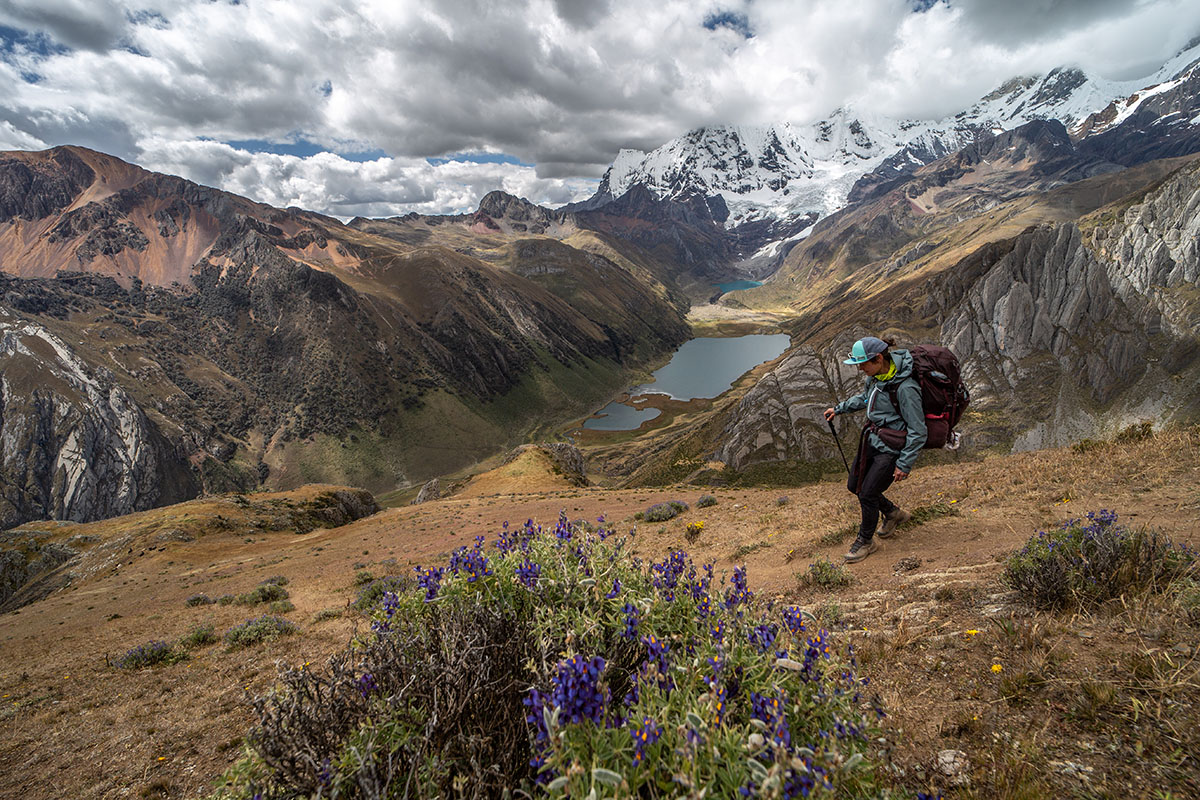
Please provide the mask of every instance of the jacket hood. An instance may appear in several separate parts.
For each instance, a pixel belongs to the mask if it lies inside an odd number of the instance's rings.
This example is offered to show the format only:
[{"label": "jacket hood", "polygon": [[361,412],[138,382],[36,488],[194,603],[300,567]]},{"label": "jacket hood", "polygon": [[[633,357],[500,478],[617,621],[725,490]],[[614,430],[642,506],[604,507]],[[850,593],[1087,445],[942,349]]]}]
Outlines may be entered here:
[{"label": "jacket hood", "polygon": [[897,367],[897,372],[891,379],[885,382],[889,384],[898,383],[912,376],[914,365],[914,358],[908,350],[891,350],[890,353],[894,362]]}]

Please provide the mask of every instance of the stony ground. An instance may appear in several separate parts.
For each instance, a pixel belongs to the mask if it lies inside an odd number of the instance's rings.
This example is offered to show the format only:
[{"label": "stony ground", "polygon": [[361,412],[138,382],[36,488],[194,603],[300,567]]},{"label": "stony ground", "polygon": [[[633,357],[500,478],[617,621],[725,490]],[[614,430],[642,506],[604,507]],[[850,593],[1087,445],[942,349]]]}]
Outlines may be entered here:
[{"label": "stony ground", "polygon": [[[479,534],[493,540],[502,522],[604,517],[625,532],[636,527],[636,550],[649,558],[679,547],[726,570],[745,562],[753,589],[802,603],[856,649],[860,665],[889,709],[882,771],[898,786],[966,797],[1200,797],[1199,627],[1172,598],[1129,598],[1087,614],[1046,614],[1029,611],[1000,581],[1001,559],[1038,530],[1101,508],[1116,509],[1124,523],[1157,527],[1177,540],[1200,546],[1200,436],[1192,432],[1164,434],[1147,440],[1023,454],[921,468],[890,494],[925,521],[904,529],[867,560],[849,567],[846,587],[800,582],[815,561],[838,561],[856,519],[856,503],[836,479],[798,489],[706,490],[695,488],[539,491],[523,473],[519,490],[498,480],[478,482],[496,492],[392,509],[344,527],[301,534],[241,524],[233,497],[69,529],[115,542],[103,564],[85,559],[73,584],[0,620],[0,797],[199,797],[239,755],[251,718],[248,699],[270,687],[278,663],[318,662],[344,646],[361,620],[350,608],[359,574],[407,573],[413,564],[432,564]],[[300,635],[237,651],[218,644],[196,649],[180,663],[133,671],[113,668],[113,659],[150,639],[174,640],[205,623],[218,633],[264,610],[260,607],[185,604],[192,595],[242,594],[273,575],[285,577]],[[694,508],[666,524],[637,523],[634,514],[665,499],[685,499]],[[174,518],[204,531],[190,542],[163,535]],[[718,497],[717,506],[696,510],[694,502],[706,491]],[[684,526],[702,519],[705,530],[689,543]]]}]

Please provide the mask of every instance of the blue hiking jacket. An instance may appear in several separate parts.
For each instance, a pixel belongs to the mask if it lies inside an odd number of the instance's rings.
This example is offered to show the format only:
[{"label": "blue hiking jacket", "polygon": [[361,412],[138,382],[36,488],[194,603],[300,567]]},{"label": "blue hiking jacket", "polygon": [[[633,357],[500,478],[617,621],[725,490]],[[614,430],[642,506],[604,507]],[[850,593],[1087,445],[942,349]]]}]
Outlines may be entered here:
[{"label": "blue hiking jacket", "polygon": [[[896,374],[886,382],[872,377],[866,378],[863,392],[839,403],[834,409],[838,415],[866,409],[868,420],[883,428],[907,429],[907,437],[903,449],[899,451],[889,446],[874,432],[868,433],[870,444],[878,450],[898,455],[895,468],[909,474],[928,436],[920,385],[913,375],[913,358],[907,350],[892,350],[891,357],[897,368]],[[893,387],[899,404],[898,409],[893,406],[888,392]]]}]

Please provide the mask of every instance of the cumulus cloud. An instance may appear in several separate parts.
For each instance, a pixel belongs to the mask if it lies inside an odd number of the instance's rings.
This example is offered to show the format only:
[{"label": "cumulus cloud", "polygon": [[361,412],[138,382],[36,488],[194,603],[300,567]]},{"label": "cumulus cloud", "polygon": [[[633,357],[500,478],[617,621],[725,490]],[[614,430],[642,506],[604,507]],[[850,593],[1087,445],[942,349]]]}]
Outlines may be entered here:
[{"label": "cumulus cloud", "polygon": [[[651,149],[697,125],[812,121],[845,104],[896,116],[939,116],[957,110],[1011,77],[1073,62],[1105,77],[1126,79],[1150,72],[1200,31],[1195,0],[859,0],[603,0],[405,0],[257,0],[251,4],[189,0],[10,0],[0,5],[0,24],[24,33],[25,39],[0,41],[0,146],[79,143],[132,159],[154,159],[196,179],[345,216],[365,209],[462,210],[490,188],[518,186],[537,202],[570,196],[600,175],[621,147]],[[365,165],[331,155],[304,159],[213,149],[218,142],[312,142],[333,152],[382,151],[391,156]],[[424,160],[451,153],[505,153],[534,166],[463,163],[462,174]],[[378,197],[364,197],[348,183],[370,174],[383,180]],[[455,183],[444,191],[430,183],[445,178]]]},{"label": "cumulus cloud", "polygon": [[539,177],[531,166],[507,163],[480,163],[456,159],[432,164],[426,159],[384,157],[367,161],[352,161],[328,152],[307,157],[251,152],[221,142],[154,139],[147,142],[137,161],[148,169],[178,175],[277,207],[295,206],[318,211],[347,220],[355,216],[386,217],[412,212],[433,214],[474,212],[482,195],[496,189],[552,207],[587,198],[595,192],[597,181],[589,179]]}]

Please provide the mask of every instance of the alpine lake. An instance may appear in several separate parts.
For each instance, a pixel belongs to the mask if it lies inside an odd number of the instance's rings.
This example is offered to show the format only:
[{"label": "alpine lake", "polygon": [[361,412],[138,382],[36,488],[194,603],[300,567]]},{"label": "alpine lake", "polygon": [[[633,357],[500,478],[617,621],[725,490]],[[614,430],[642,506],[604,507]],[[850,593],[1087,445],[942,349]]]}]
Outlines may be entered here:
[{"label": "alpine lake", "polygon": [[669,363],[653,373],[651,381],[631,388],[619,399],[610,403],[583,422],[583,429],[598,431],[632,431],[659,417],[663,411],[653,406],[667,400],[682,403],[694,400],[716,398],[730,388],[739,377],[749,370],[780,355],[788,346],[791,338],[786,334],[754,334],[738,337],[703,337],[689,340],[676,351]]}]

